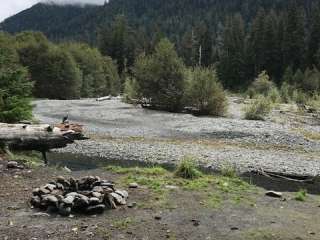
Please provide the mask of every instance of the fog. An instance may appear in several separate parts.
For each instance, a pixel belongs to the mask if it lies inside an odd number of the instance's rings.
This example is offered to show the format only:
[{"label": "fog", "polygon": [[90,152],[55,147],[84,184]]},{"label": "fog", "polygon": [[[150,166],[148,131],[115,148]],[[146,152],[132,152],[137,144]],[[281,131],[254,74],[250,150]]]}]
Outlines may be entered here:
[{"label": "fog", "polygon": [[59,4],[82,4],[80,5],[87,4],[96,4],[100,5],[104,3],[106,1],[104,0],[1,0],[0,15],[0,22],[4,21],[3,20],[24,10],[39,2],[47,2]]}]

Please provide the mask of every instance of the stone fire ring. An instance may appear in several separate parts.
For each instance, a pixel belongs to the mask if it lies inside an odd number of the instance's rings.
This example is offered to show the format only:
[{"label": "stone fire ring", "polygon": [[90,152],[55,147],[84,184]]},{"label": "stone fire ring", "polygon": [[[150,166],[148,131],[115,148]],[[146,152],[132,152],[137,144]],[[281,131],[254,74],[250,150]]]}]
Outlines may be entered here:
[{"label": "stone fire ring", "polygon": [[30,202],[33,208],[36,208],[42,211],[46,211],[50,213],[57,213],[63,216],[68,216],[72,213],[89,214],[97,214],[102,213],[107,209],[115,209],[119,206],[126,205],[126,201],[128,197],[128,192],[123,190],[116,190],[114,185],[111,181],[102,180],[98,177],[89,176],[79,179],[75,179],[73,178],[67,179],[59,175],[56,180],[49,183],[39,188],[33,190]]}]

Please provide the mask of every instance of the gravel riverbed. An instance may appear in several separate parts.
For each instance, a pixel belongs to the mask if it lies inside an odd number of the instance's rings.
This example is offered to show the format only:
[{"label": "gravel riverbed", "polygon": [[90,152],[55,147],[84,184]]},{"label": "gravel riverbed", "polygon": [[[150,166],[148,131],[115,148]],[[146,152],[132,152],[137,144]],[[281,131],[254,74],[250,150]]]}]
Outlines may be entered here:
[{"label": "gravel riverbed", "polygon": [[[293,129],[291,122],[278,124],[270,121],[249,121],[241,119],[241,114],[243,106],[230,99],[229,118],[196,117],[188,114],[176,114],[144,109],[123,103],[118,100],[113,100],[101,102],[97,102],[93,99],[85,99],[81,100],[68,100],[64,101],[50,100],[38,100],[34,102],[35,106],[34,113],[36,118],[45,123],[56,123],[68,114],[70,122],[78,122],[85,125],[86,133],[91,136],[90,140],[78,142],[58,151],[60,152],[77,153],[109,159],[144,161],[155,163],[177,163],[184,155],[191,155],[197,157],[201,166],[216,169],[226,166],[233,166],[242,172],[254,169],[262,169],[281,173],[316,176],[320,174],[320,142],[305,138],[303,134]],[[316,125],[301,125],[300,128],[320,134],[320,127]]]}]

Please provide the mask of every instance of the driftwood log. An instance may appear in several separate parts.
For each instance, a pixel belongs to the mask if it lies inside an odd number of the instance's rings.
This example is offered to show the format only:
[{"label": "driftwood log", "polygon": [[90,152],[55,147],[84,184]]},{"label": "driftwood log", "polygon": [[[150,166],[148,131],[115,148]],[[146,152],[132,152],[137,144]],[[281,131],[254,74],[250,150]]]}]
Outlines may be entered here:
[{"label": "driftwood log", "polygon": [[83,129],[81,125],[76,124],[72,124],[66,123],[54,125],[42,124],[12,124],[0,123],[0,144],[8,150],[33,150],[40,151],[43,155],[45,163],[47,163],[46,152],[54,148],[62,148],[72,143],[76,140],[82,140],[86,139],[83,134]]}]

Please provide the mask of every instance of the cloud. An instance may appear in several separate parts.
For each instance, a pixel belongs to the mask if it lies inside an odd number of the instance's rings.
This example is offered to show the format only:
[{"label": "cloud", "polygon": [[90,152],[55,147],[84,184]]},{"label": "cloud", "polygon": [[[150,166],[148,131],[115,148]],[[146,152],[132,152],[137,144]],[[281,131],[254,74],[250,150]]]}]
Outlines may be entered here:
[{"label": "cloud", "polygon": [[89,4],[100,5],[104,3],[106,1],[104,0],[42,0],[42,2],[46,2],[60,4]]},{"label": "cloud", "polygon": [[1,22],[8,17],[9,17],[17,13],[26,9],[39,2],[54,2],[58,4],[98,4],[98,5],[102,4],[106,1],[104,0],[48,0],[1,0],[0,15],[0,22]]}]

